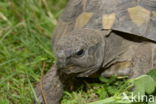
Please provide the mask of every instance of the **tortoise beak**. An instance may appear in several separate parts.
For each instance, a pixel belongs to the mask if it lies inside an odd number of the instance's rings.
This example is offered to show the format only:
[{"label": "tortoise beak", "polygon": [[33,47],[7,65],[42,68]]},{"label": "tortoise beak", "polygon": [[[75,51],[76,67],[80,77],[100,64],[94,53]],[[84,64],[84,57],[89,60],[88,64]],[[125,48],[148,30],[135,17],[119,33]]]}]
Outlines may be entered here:
[{"label": "tortoise beak", "polygon": [[62,68],[66,67],[66,59],[62,58],[64,59],[58,59],[57,64],[56,64],[58,68],[58,69],[62,69]]}]

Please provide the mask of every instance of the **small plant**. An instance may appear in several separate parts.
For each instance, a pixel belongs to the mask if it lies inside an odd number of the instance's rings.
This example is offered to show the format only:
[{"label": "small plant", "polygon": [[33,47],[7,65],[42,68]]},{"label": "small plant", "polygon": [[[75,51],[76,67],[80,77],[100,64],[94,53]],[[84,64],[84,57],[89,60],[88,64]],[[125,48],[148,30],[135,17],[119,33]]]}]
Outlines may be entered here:
[{"label": "small plant", "polygon": [[[156,70],[151,70],[153,71],[147,74],[148,75],[143,75],[137,78],[131,79],[124,78],[120,79],[116,78],[118,77],[105,78],[101,77],[99,78],[101,82],[102,83],[87,84],[87,91],[80,90],[76,92],[68,93],[66,93],[62,101],[62,104],[155,104],[156,102],[155,97],[156,81],[154,80],[156,76],[155,76],[152,74],[156,72]],[[72,102],[73,100],[74,102],[74,103]],[[83,102],[80,101],[82,100]]]}]

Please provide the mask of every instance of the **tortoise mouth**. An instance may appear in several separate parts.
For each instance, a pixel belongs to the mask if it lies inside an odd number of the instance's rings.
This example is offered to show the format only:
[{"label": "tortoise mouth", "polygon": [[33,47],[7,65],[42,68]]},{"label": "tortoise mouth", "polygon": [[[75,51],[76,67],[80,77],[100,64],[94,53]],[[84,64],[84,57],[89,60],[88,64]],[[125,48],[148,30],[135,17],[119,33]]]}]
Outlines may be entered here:
[{"label": "tortoise mouth", "polygon": [[89,69],[79,66],[73,65],[70,65],[66,66],[66,67],[61,69],[64,73],[69,74],[75,73],[76,74],[85,72],[85,71]]},{"label": "tortoise mouth", "polygon": [[75,74],[75,76],[80,77],[87,77],[95,73],[98,69],[99,68],[91,67],[84,67],[73,65],[69,65],[71,66],[68,66],[64,68],[60,69],[61,70],[65,73],[68,74]]}]

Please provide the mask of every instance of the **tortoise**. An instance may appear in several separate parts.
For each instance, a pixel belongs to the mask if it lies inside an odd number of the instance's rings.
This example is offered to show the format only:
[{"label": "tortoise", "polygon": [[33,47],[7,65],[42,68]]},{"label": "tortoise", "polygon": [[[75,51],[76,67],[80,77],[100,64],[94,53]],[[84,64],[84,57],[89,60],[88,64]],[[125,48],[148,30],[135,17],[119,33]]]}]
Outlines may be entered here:
[{"label": "tortoise", "polygon": [[[129,78],[133,78],[139,76],[148,72],[152,69],[156,68],[156,4],[156,0],[70,0],[65,9],[58,22],[58,24],[53,37],[53,50],[57,58],[57,63],[52,68],[44,77],[42,80],[42,87],[40,82],[37,86],[35,90],[39,101],[43,104],[58,104],[63,94],[63,90],[74,82],[75,78],[88,77],[95,77],[100,76],[107,77],[114,76],[114,75],[119,77],[128,76]],[[43,91],[46,94],[43,97]]]}]

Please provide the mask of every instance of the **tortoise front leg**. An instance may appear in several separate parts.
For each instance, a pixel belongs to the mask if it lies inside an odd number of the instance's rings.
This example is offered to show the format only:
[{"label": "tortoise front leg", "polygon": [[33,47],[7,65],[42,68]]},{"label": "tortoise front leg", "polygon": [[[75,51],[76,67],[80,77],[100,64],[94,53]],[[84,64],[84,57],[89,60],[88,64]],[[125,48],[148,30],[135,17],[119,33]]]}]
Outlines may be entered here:
[{"label": "tortoise front leg", "polygon": [[[67,78],[65,78],[65,77],[62,73],[58,72],[56,65],[53,65],[53,66],[47,73],[43,78],[41,82],[36,86],[35,90],[38,100],[39,104],[59,104],[59,102],[63,94],[63,86],[64,88],[63,84]],[[36,103],[38,104],[37,101]]]}]

